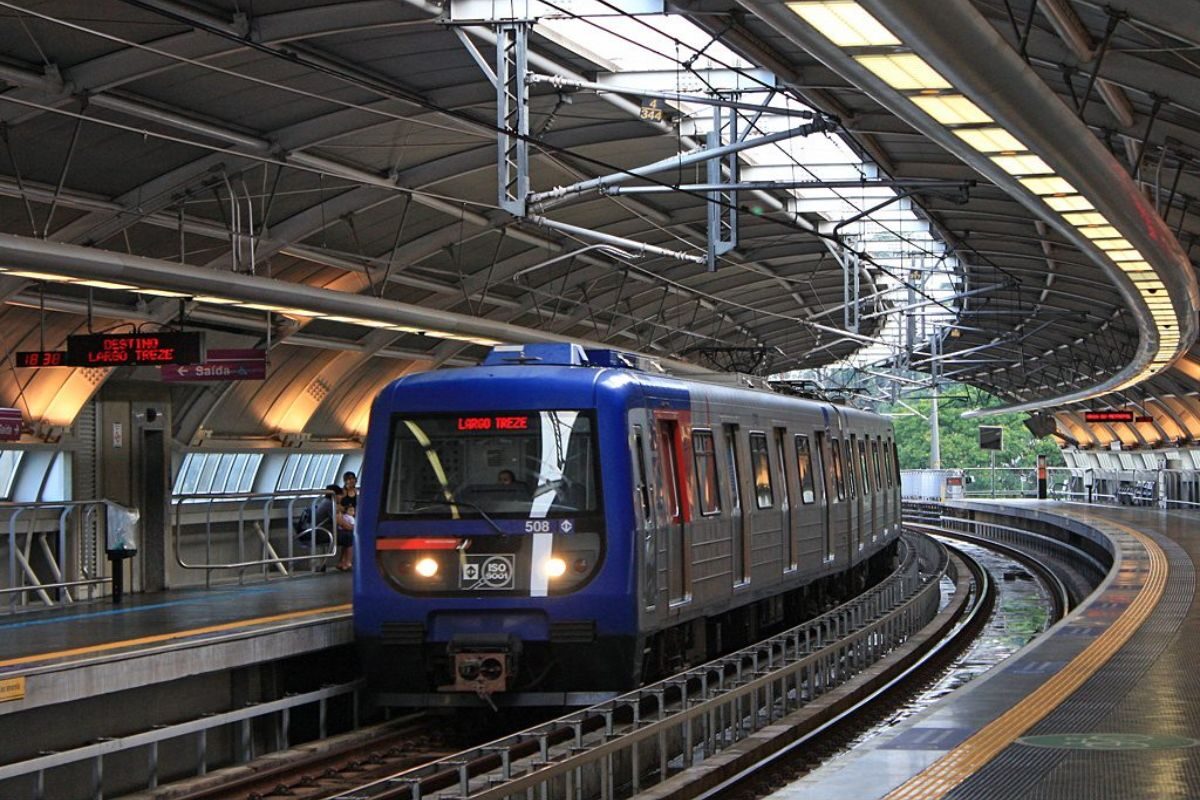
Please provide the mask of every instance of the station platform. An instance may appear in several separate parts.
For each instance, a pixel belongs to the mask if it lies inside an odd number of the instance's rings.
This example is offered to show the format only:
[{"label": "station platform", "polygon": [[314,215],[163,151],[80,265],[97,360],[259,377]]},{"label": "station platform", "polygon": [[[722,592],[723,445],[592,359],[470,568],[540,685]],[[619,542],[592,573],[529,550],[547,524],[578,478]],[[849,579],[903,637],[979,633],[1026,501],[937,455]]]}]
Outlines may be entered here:
[{"label": "station platform", "polygon": [[949,508],[1050,523],[1090,539],[1107,538],[1116,557],[1106,580],[1075,609],[1043,635],[981,677],[900,724],[769,796],[774,800],[830,800],[848,798],[991,800],[1016,797],[1051,800],[1200,798],[1200,611],[1195,592],[1195,564],[1200,557],[1200,513],[1037,501],[947,502]]},{"label": "station platform", "polygon": [[347,644],[353,640],[350,604],[352,582],[349,574],[327,573],[256,584],[126,596],[120,605],[107,600],[46,610],[0,616],[0,717],[43,707],[135,689],[200,674],[220,672]]}]

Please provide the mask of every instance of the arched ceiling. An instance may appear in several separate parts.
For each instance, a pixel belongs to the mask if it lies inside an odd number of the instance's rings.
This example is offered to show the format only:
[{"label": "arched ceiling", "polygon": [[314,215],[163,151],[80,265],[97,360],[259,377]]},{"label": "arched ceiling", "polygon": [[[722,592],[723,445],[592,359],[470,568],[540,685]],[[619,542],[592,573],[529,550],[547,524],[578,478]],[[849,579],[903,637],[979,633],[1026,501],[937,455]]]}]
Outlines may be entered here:
[{"label": "arched ceiling", "polygon": [[[853,352],[862,341],[815,324],[843,302],[843,271],[821,239],[804,230],[818,220],[781,214],[782,194],[761,214],[741,214],[740,244],[716,270],[655,255],[627,263],[584,248],[590,243],[516,219],[496,208],[495,92],[436,7],[414,0],[215,0],[24,0],[0,3],[0,232],[174,263],[182,275],[208,269],[236,287],[244,274],[417,305],[427,309],[694,361],[705,348],[769,352],[773,370],[828,364]],[[176,433],[186,443],[211,430],[230,435],[309,433],[332,437],[361,434],[365,407],[376,387],[409,370],[476,361],[484,350],[466,342],[299,317],[275,317],[269,331],[265,313],[133,293],[0,276],[5,349],[58,349],[68,334],[86,329],[89,294],[93,329],[172,322],[184,310],[188,325],[209,330],[210,348],[271,344],[271,375],[261,384],[174,387]],[[929,191],[914,195],[915,207],[950,246],[967,275],[957,338],[946,339],[943,375],[981,386],[1016,402],[1064,394],[1127,365],[1139,340],[1126,304],[1088,256],[999,188],[980,179],[965,202]],[[1024,49],[1036,74],[1068,104],[1092,91],[1082,117],[1102,143],[1135,173],[1190,255],[1200,221],[1200,68],[1190,52],[1200,41],[1200,14],[1177,0],[1125,5],[1102,62],[1096,56],[1108,22],[1099,3],[1041,0]],[[855,147],[894,179],[978,180],[980,176],[754,14],[753,3],[697,0],[671,4],[731,49],[774,73],[792,95],[839,118]],[[690,145],[678,131],[638,119],[636,103],[614,96],[538,87],[530,92],[535,191],[671,156]],[[553,209],[555,219],[674,250],[703,252],[707,209],[701,196],[674,194],[610,197],[591,193]],[[105,380],[154,378],[150,369],[81,374],[11,368],[0,379],[5,400],[48,426],[63,425]],[[1197,438],[1196,377],[1176,368],[1125,394],[1135,403],[1159,394],[1191,438]],[[531,43],[539,70],[590,77],[606,66],[536,32]],[[1030,12],[1029,0],[972,3],[1016,49]],[[867,318],[860,334],[876,334],[879,318]]]}]

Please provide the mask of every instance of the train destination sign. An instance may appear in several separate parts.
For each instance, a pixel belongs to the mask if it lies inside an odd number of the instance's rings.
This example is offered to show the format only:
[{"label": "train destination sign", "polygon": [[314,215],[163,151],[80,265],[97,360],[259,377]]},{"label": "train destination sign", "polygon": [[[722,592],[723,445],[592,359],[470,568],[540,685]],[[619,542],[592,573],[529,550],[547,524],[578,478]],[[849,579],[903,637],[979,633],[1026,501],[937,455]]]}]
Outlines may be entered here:
[{"label": "train destination sign", "polygon": [[89,334],[68,337],[66,361],[67,366],[78,367],[109,367],[143,365],[197,364],[205,361],[205,341],[203,332],[161,331],[163,332],[120,334]]},{"label": "train destination sign", "polygon": [[66,351],[17,351],[16,356],[16,367],[23,368],[61,367],[66,366]]},{"label": "train destination sign", "polygon": [[461,417],[457,418],[457,430],[468,432],[508,431],[529,430],[529,417],[524,415],[517,416],[505,415],[497,416],[481,416]]}]

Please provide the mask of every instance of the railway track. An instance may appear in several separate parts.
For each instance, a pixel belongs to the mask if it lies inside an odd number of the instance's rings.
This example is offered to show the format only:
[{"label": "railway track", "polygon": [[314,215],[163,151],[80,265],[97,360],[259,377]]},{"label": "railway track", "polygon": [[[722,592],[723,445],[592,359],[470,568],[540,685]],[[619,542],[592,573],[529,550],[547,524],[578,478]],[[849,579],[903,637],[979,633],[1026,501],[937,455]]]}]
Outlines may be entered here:
[{"label": "railway track", "polygon": [[[758,732],[810,703],[829,709],[838,696],[840,685],[913,638],[927,639],[917,633],[929,618],[940,616],[952,624],[959,612],[939,612],[940,577],[964,568],[953,563],[945,548],[923,537],[907,538],[900,567],[883,582],[850,602],[764,642],[615,699],[410,770],[362,784],[332,796],[346,800],[405,800],[458,797],[500,798],[546,787],[551,792],[615,798],[669,780],[696,764],[759,738]],[[954,608],[964,606],[965,597],[960,597]]]},{"label": "railway track", "polygon": [[[162,795],[163,800],[208,800],[212,798],[337,798],[361,800],[412,800],[436,797],[503,797],[550,780],[551,792],[580,790],[583,796],[618,797],[656,784],[656,797],[755,796],[780,781],[795,779],[798,762],[785,757],[803,747],[802,769],[817,763],[808,754],[836,750],[862,728],[862,719],[879,717],[943,669],[988,616],[994,595],[988,575],[969,558],[923,537],[908,537],[901,566],[890,577],[861,596],[786,633],[615,700],[508,735],[490,737],[470,723],[464,740],[450,735],[446,718],[415,714],[346,741],[275,759],[277,765],[195,793]],[[748,743],[761,742],[761,729],[786,721],[792,732],[789,741],[775,744],[768,752],[741,753]],[[928,616],[937,620],[936,632],[892,629],[916,604],[924,603]],[[953,579],[957,588],[948,607],[938,612],[942,575]],[[750,772],[749,763],[788,763],[787,771]],[[690,770],[701,763],[711,774],[707,785],[689,779]],[[631,747],[617,748],[623,740],[635,740]],[[717,758],[729,763],[711,769]],[[867,679],[848,683],[856,675]]]},{"label": "railway track", "polygon": [[[893,718],[910,699],[931,686],[941,677],[960,654],[964,653],[979,634],[993,611],[996,594],[995,581],[979,562],[957,548],[950,547],[951,552],[967,566],[976,587],[970,609],[955,630],[918,662],[898,674],[882,688],[849,709],[838,718],[800,738],[770,758],[700,793],[658,794],[658,800],[693,798],[697,800],[757,800],[795,782],[847,748],[865,732]],[[915,525],[922,531],[952,538],[997,552],[1019,563],[1035,575],[1044,587],[1051,606],[1048,625],[1061,618],[1070,607],[1069,593],[1060,578],[1042,562],[1018,548],[960,532],[923,525]]]}]

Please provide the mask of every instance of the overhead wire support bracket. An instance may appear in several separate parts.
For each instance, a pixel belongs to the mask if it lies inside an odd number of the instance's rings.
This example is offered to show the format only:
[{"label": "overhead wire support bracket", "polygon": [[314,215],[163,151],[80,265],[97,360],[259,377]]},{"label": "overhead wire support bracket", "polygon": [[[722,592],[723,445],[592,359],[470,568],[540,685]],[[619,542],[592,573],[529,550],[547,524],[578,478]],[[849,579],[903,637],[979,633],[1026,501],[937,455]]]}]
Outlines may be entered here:
[{"label": "overhead wire support bracket", "polygon": [[528,202],[535,203],[557,199],[626,182],[637,178],[677,169],[775,142],[832,130],[836,127],[836,122],[819,116],[809,123],[783,131],[732,143],[715,148],[702,148],[666,158],[640,167],[534,193],[528,195]]},{"label": "overhead wire support bracket", "polygon": [[811,119],[823,117],[834,120],[831,116],[812,111],[757,103],[749,103],[717,96],[685,94],[679,92],[654,90],[636,87],[571,79],[563,76],[530,73],[527,79],[531,84],[546,83],[556,88],[581,89],[606,93],[620,94],[643,98],[653,98],[676,102],[710,106],[716,106],[758,113],[768,112],[784,116]]},{"label": "overhead wire support bracket", "polygon": [[532,215],[526,219],[531,223],[570,234],[591,239],[618,247],[638,255],[650,255],[661,256],[694,263],[706,263],[705,256],[673,250],[628,239],[549,219],[543,216]]},{"label": "overhead wire support bracket", "polygon": [[496,59],[495,84],[497,96],[498,202],[502,209],[518,217],[525,217],[529,192],[529,89],[525,77],[527,73],[529,22],[518,21],[495,26],[496,42]]},{"label": "overhead wire support bracket", "polygon": [[[737,244],[738,223],[737,212],[737,191],[728,189],[719,189],[708,192],[706,267],[708,272],[715,272],[717,268],[717,259],[734,249]],[[725,108],[716,105],[712,109],[712,129],[708,132],[707,150],[720,149],[723,137],[736,144],[739,139],[737,126],[738,114],[736,109],[730,109],[726,120]],[[728,154],[724,159],[710,158],[706,163],[708,182],[718,184],[722,178],[722,160],[728,171],[730,181],[736,183],[738,176],[738,155],[734,152]],[[729,136],[722,137],[726,130]]]}]

